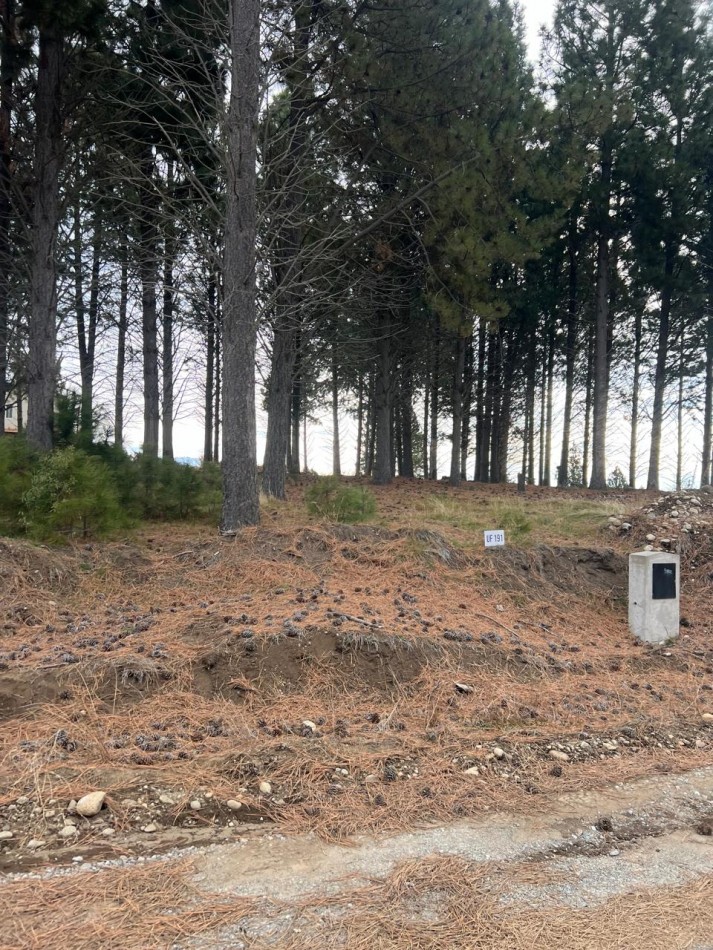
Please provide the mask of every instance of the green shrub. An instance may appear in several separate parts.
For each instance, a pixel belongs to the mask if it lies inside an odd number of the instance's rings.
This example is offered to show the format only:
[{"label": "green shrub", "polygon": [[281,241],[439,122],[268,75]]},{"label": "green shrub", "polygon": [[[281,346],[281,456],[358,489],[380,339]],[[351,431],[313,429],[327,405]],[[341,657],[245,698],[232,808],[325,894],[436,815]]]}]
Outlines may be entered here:
[{"label": "green shrub", "polygon": [[347,485],[342,483],[334,476],[322,477],[308,489],[305,495],[308,511],[312,514],[325,519],[345,523],[355,523],[367,520],[374,515],[376,508],[375,498],[367,488]]},{"label": "green shrub", "polygon": [[33,468],[36,463],[36,456],[28,447],[24,439],[18,436],[5,436],[0,441],[0,534],[15,534],[23,530],[22,511],[23,496],[29,485]]},{"label": "green shrub", "polygon": [[29,537],[39,540],[47,540],[65,536],[105,535],[126,523],[113,478],[107,466],[100,460],[72,447],[58,450],[39,459],[32,474],[29,487],[23,497],[23,521]]}]

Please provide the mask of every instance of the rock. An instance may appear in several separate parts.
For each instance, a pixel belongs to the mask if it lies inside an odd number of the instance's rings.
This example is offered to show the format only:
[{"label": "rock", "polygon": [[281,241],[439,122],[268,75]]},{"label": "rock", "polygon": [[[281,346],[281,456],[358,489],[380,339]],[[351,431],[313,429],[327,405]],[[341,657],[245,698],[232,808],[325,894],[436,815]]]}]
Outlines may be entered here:
[{"label": "rock", "polygon": [[706,722],[713,722],[713,713],[708,712],[704,712],[701,718]]},{"label": "rock", "polygon": [[477,766],[473,766],[465,770],[464,774],[467,775],[475,776],[480,774],[479,768]]},{"label": "rock", "polygon": [[26,796],[21,796],[16,799],[16,804],[19,805],[24,805],[28,803],[30,799]]},{"label": "rock", "polygon": [[259,785],[259,790],[261,794],[266,795],[270,795],[272,792],[272,787],[270,783],[266,781],[262,781]]},{"label": "rock", "polygon": [[627,531],[631,530],[632,526],[631,523],[625,522],[624,521],[621,525],[621,530],[623,531]]},{"label": "rock", "polygon": [[0,841],[9,840],[13,838],[14,834],[11,830],[0,831]]},{"label": "rock", "polygon": [[611,516],[608,520],[610,525],[614,527],[621,527],[622,522],[619,518],[615,516]]},{"label": "rock", "polygon": [[495,747],[493,750],[493,755],[498,759],[502,759],[505,757],[505,753],[503,749],[499,747]]},{"label": "rock", "polygon": [[190,802],[190,808],[195,811],[198,811],[202,809],[203,805],[201,801],[197,799],[195,799]]},{"label": "rock", "polygon": [[473,687],[469,685],[456,682],[455,684],[455,688],[459,693],[466,694],[470,694],[474,691]]},{"label": "rock", "polygon": [[67,839],[76,836],[78,832],[76,827],[72,825],[65,825],[58,833],[60,838]]},{"label": "rock", "polygon": [[620,851],[617,849],[613,849],[609,852],[609,856],[615,857],[620,855]]},{"label": "rock", "polygon": [[102,830],[101,834],[103,835],[101,836],[109,837],[114,835],[115,833],[115,829],[110,827]]},{"label": "rock", "polygon": [[647,534],[646,537],[646,541],[650,543],[652,543],[656,540],[656,536],[653,534]]},{"label": "rock", "polygon": [[308,720],[304,720],[302,723],[303,728],[309,729],[313,733],[317,731],[317,725],[312,721]]},{"label": "rock", "polygon": [[76,805],[76,812],[83,817],[92,817],[98,814],[104,803],[106,796],[106,792],[102,791],[97,791],[86,795],[79,799]]},{"label": "rock", "polygon": [[154,833],[158,830],[158,826],[154,823],[151,823],[141,828],[141,830],[146,833]]},{"label": "rock", "polygon": [[231,799],[226,801],[226,805],[230,810],[235,811],[242,809],[243,803],[238,800]]},{"label": "rock", "polygon": [[566,753],[556,749],[551,749],[549,752],[549,757],[558,761],[563,762],[570,762],[570,756]]},{"label": "rock", "polygon": [[175,800],[170,796],[166,794],[161,794],[159,797],[159,803],[166,805],[175,805]]},{"label": "rock", "polygon": [[30,849],[35,850],[43,846],[47,843],[43,840],[34,838],[29,840],[26,846]]}]

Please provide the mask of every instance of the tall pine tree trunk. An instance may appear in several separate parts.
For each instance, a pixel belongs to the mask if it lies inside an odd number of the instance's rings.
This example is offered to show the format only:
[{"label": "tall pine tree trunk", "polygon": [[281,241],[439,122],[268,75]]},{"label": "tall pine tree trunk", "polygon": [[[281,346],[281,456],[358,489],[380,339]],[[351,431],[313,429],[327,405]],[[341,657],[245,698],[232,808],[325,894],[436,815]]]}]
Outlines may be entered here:
[{"label": "tall pine tree trunk", "polygon": [[454,351],[454,369],[452,381],[452,430],[451,437],[452,441],[450,471],[450,484],[455,487],[459,486],[461,481],[461,442],[463,418],[463,381],[465,362],[466,341],[462,334],[458,332],[456,336]]},{"label": "tall pine tree trunk", "polygon": [[128,325],[128,252],[126,244],[126,238],[124,237],[121,244],[121,265],[117,347],[114,422],[114,438],[116,446],[122,447],[124,435],[124,390],[126,351],[126,340]]},{"label": "tall pine tree trunk", "polygon": [[215,332],[215,365],[214,388],[214,411],[213,415],[214,427],[213,460],[219,462],[221,458],[221,437],[222,433],[221,424],[222,403],[221,399],[222,393],[221,385],[222,377],[222,323],[221,302],[219,297],[217,302]]},{"label": "tall pine tree trunk", "polygon": [[302,411],[303,386],[302,363],[302,333],[300,328],[298,327],[295,339],[295,357],[294,361],[290,407],[291,432],[290,439],[291,446],[288,458],[288,472],[292,475],[300,475],[300,423]]},{"label": "tall pine tree trunk", "polygon": [[230,40],[232,59],[230,102],[227,123],[227,196],[224,245],[223,357],[224,409],[223,442],[223,494],[222,533],[232,535],[243,526],[257,524],[260,516],[256,461],[255,370],[256,336],[255,257],[256,235],[256,164],[260,58],[260,0],[229,0]]},{"label": "tall pine tree trunk", "polygon": [[676,490],[681,492],[682,484],[683,442],[683,411],[684,389],[685,367],[685,335],[683,322],[681,327],[680,342],[678,376],[677,424],[677,456],[676,479]]},{"label": "tall pine tree trunk", "polygon": [[593,424],[592,439],[592,471],[589,487],[593,489],[603,489],[607,488],[606,465],[606,441],[609,385],[610,294],[611,282],[610,255],[610,212],[613,152],[609,136],[605,135],[601,143],[600,204],[598,211],[597,266],[595,296],[595,326],[592,419]]},{"label": "tall pine tree trunk", "polygon": [[470,443],[473,382],[474,361],[473,336],[471,332],[466,342],[466,347],[463,390],[463,421],[461,429],[461,449],[460,453],[461,461],[461,469],[460,474],[462,482],[467,480],[467,461]]},{"label": "tall pine tree trunk", "polygon": [[433,362],[432,369],[430,424],[431,428],[430,437],[429,466],[428,477],[433,480],[437,480],[438,462],[438,423],[439,401],[440,367],[440,318],[434,314]]},{"label": "tall pine tree trunk", "polygon": [[582,482],[585,487],[588,481],[588,476],[591,442],[592,390],[592,383],[594,372],[594,352],[596,327],[591,327],[589,333],[586,380],[585,385],[585,413],[583,443],[582,470]]},{"label": "tall pine tree trunk", "polygon": [[426,347],[424,371],[425,370],[424,386],[423,415],[422,449],[423,457],[423,476],[424,480],[428,478],[429,468],[429,418],[430,396],[431,377],[430,373],[431,369],[431,356],[430,352],[431,346],[429,337]]},{"label": "tall pine tree trunk", "polygon": [[212,269],[208,277],[207,292],[206,352],[206,368],[204,414],[204,442],[203,457],[204,461],[209,462],[213,460],[213,434],[214,422],[213,418],[215,367],[216,296],[216,281]]},{"label": "tall pine tree trunk", "polygon": [[706,322],[705,390],[704,405],[702,463],[701,486],[710,486],[713,481],[713,343],[713,266],[709,266],[708,283],[708,314]]},{"label": "tall pine tree trunk", "polygon": [[339,421],[339,406],[338,369],[336,352],[333,346],[332,351],[332,363],[331,367],[332,371],[331,385],[332,405],[332,471],[334,476],[341,476],[341,463],[340,444]]},{"label": "tall pine tree trunk", "polygon": [[479,320],[478,335],[478,353],[475,386],[475,446],[474,481],[481,481],[483,468],[485,407],[484,403],[485,383],[486,333],[483,317]]},{"label": "tall pine tree trunk", "polygon": [[659,489],[661,438],[667,369],[673,277],[675,253],[673,242],[669,240],[665,249],[664,280],[659,319],[652,416],[651,439],[647,485],[648,489]]},{"label": "tall pine tree trunk", "polygon": [[355,475],[357,478],[361,475],[362,463],[362,454],[364,431],[364,375],[362,370],[359,371],[358,392],[357,425],[357,439],[355,469]]},{"label": "tall pine tree trunk", "polygon": [[413,445],[413,383],[410,356],[402,370],[401,403],[400,401],[401,418],[402,464],[401,475],[408,478],[414,478]]},{"label": "tall pine tree trunk", "polygon": [[628,486],[633,489],[636,487],[636,477],[638,446],[638,433],[640,386],[642,337],[642,316],[641,311],[637,309],[634,324],[634,363],[632,387],[632,408],[630,438],[629,469]]},{"label": "tall pine tree trunk", "polygon": [[57,305],[56,270],[56,246],[59,218],[59,178],[63,155],[61,93],[64,62],[63,40],[58,26],[54,23],[39,29],[39,55],[35,104],[36,129],[35,136],[35,175],[32,223],[29,347],[27,370],[28,409],[27,438],[31,446],[42,451],[51,451],[53,440],[54,398],[56,385]]},{"label": "tall pine tree trunk", "polygon": [[392,364],[391,323],[389,313],[382,311],[377,330],[378,340],[377,371],[375,385],[375,453],[372,480],[377,484],[385,485],[390,483],[392,478],[392,440],[391,436],[392,416]]},{"label": "tall pine tree trunk", "polygon": [[543,480],[545,486],[551,486],[552,429],[553,423],[553,380],[554,374],[555,340],[554,330],[551,326],[549,333],[548,344],[548,357],[546,369],[546,391],[547,389],[545,428],[545,454]]},{"label": "tall pine tree trunk", "polygon": [[0,437],[5,433],[5,411],[8,394],[8,357],[11,274],[10,259],[11,246],[10,233],[12,201],[11,194],[12,172],[12,142],[11,135],[13,98],[15,81],[15,59],[16,33],[14,8],[15,0],[0,0]]},{"label": "tall pine tree trunk", "polygon": [[153,155],[148,151],[144,156],[141,168],[141,206],[139,210],[139,224],[138,265],[141,283],[142,317],[142,337],[144,420],[143,451],[150,456],[157,457],[159,445],[160,406],[158,354],[157,304],[158,264],[159,260],[158,197],[154,183],[155,170]]},{"label": "tall pine tree trunk", "polygon": [[574,380],[577,349],[578,268],[578,216],[575,209],[570,216],[567,251],[568,259],[568,285],[565,354],[565,394],[563,414],[563,432],[557,482],[559,487],[566,487],[568,483],[572,411],[574,390]]},{"label": "tall pine tree trunk", "polygon": [[[173,330],[175,303],[174,274],[176,251],[175,229],[173,220],[168,220],[166,224],[164,250],[162,322],[163,340],[162,384],[162,457],[168,459],[174,459],[173,436],[174,396],[174,334]],[[169,191],[172,186],[173,173],[172,164],[169,164],[168,181]]]}]

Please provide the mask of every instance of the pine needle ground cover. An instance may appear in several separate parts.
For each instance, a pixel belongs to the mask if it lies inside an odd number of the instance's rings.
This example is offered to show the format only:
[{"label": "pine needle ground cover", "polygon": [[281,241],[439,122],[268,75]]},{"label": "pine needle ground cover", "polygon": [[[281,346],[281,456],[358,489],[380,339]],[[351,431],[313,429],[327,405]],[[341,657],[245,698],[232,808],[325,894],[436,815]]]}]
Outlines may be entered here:
[{"label": "pine needle ground cover", "polygon": [[[399,481],[375,492],[376,511],[371,523],[344,525],[306,515],[304,485],[293,486],[288,503],[264,505],[262,525],[225,542],[209,527],[153,526],[118,540],[56,548],[19,541],[1,541],[0,704],[2,723],[0,820],[14,835],[0,843],[0,863],[5,871],[70,860],[75,855],[147,854],[186,844],[231,840],[255,823],[294,832],[310,829],[326,839],[345,840],[355,832],[394,831],[426,822],[444,822],[510,806],[533,810],[546,794],[712,763],[713,672],[710,532],[702,531],[682,543],[684,628],[678,642],[656,650],[636,644],[626,630],[626,554],[644,545],[647,521],[636,512],[657,496],[629,493],[595,496],[541,490],[520,499],[509,487],[451,489]],[[485,552],[480,528],[494,527],[505,510],[530,525],[523,543]],[[101,815],[76,824],[76,835],[61,835],[68,802],[96,788],[108,792]],[[626,535],[610,530],[609,518],[626,511],[633,527]]]}]

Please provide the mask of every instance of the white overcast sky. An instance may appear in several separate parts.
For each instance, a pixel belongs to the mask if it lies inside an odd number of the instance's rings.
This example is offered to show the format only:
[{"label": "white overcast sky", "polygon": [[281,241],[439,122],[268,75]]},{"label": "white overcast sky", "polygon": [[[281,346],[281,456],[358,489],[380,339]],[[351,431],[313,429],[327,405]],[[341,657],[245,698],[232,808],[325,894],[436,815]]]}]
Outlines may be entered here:
[{"label": "white overcast sky", "polygon": [[555,0],[519,0],[524,13],[527,30],[527,38],[531,59],[536,60],[539,54],[540,45],[538,36],[540,28],[544,25],[550,26],[555,5]]}]

